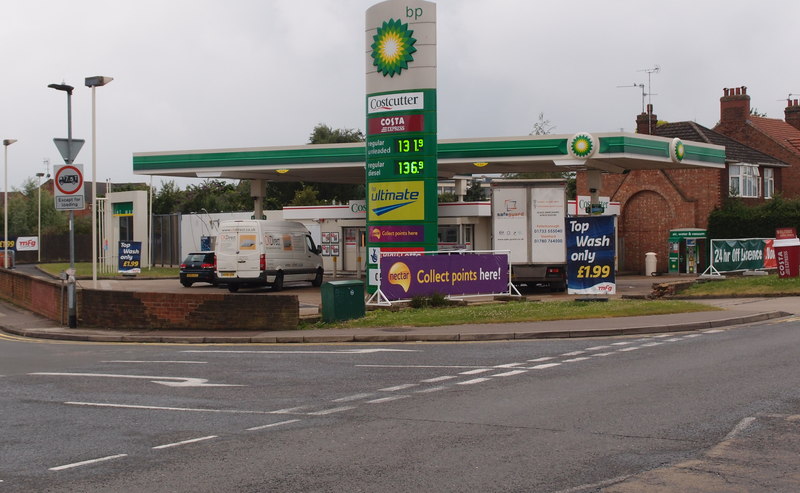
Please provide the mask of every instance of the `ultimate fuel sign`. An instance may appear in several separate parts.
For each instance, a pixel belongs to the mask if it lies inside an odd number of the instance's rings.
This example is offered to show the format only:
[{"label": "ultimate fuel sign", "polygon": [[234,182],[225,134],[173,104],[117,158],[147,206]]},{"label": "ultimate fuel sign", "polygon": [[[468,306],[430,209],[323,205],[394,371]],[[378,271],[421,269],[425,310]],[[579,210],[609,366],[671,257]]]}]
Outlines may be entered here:
[{"label": "ultimate fuel sign", "polygon": [[[415,0],[391,0],[374,5],[366,11],[366,121],[367,247],[374,248],[389,244],[393,247],[435,250],[437,243],[437,160],[436,95],[436,5],[431,2]],[[369,278],[380,278],[380,264],[368,258],[367,267]],[[368,289],[373,292],[376,286],[370,285]]]}]

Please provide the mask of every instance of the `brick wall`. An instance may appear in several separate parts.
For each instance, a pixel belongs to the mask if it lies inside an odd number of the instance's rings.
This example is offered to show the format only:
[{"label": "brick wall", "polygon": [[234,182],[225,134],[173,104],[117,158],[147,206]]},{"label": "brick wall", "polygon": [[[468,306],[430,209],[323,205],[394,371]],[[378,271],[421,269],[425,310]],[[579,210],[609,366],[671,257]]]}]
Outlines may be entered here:
[{"label": "brick wall", "polygon": [[[235,330],[292,330],[297,328],[299,321],[299,301],[297,295],[254,293],[159,293],[98,290],[83,288],[76,292],[78,328]],[[0,269],[0,298],[61,323],[66,320],[66,314],[62,317],[62,309],[66,310],[66,296],[60,282],[30,277],[15,271]]]}]

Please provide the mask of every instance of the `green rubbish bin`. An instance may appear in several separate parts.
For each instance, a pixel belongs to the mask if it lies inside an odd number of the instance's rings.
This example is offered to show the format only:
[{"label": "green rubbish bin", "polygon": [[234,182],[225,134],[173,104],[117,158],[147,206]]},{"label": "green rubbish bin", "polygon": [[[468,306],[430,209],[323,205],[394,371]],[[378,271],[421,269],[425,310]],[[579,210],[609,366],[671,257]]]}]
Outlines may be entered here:
[{"label": "green rubbish bin", "polygon": [[332,281],[324,283],[321,288],[322,314],[322,320],[325,322],[332,322],[340,320],[346,320],[363,317],[365,312],[364,282],[359,280],[344,280],[340,281]]}]

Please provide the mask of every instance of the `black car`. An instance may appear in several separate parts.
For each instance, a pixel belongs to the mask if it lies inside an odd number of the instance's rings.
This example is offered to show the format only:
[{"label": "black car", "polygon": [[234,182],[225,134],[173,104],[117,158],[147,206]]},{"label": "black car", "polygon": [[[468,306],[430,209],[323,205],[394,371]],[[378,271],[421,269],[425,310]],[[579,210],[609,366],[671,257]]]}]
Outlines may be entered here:
[{"label": "black car", "polygon": [[184,287],[189,287],[196,282],[206,282],[217,286],[217,279],[215,273],[215,256],[214,252],[199,252],[195,253],[189,253],[183,262],[180,266],[180,282]]}]

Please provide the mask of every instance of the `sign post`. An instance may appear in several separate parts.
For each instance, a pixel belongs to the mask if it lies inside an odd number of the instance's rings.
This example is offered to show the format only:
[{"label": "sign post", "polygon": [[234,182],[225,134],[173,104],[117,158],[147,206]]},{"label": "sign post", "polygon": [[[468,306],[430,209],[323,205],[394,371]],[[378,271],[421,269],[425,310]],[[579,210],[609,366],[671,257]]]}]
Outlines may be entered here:
[{"label": "sign post", "polygon": [[[366,75],[366,129],[367,248],[393,247],[427,251],[436,251],[438,218],[436,95],[436,5],[432,2],[416,0],[389,0],[370,7],[366,13],[367,62]],[[380,278],[380,266],[376,258],[369,257],[367,261],[367,278]],[[367,289],[369,293],[375,293],[377,286],[369,282]]]}]

